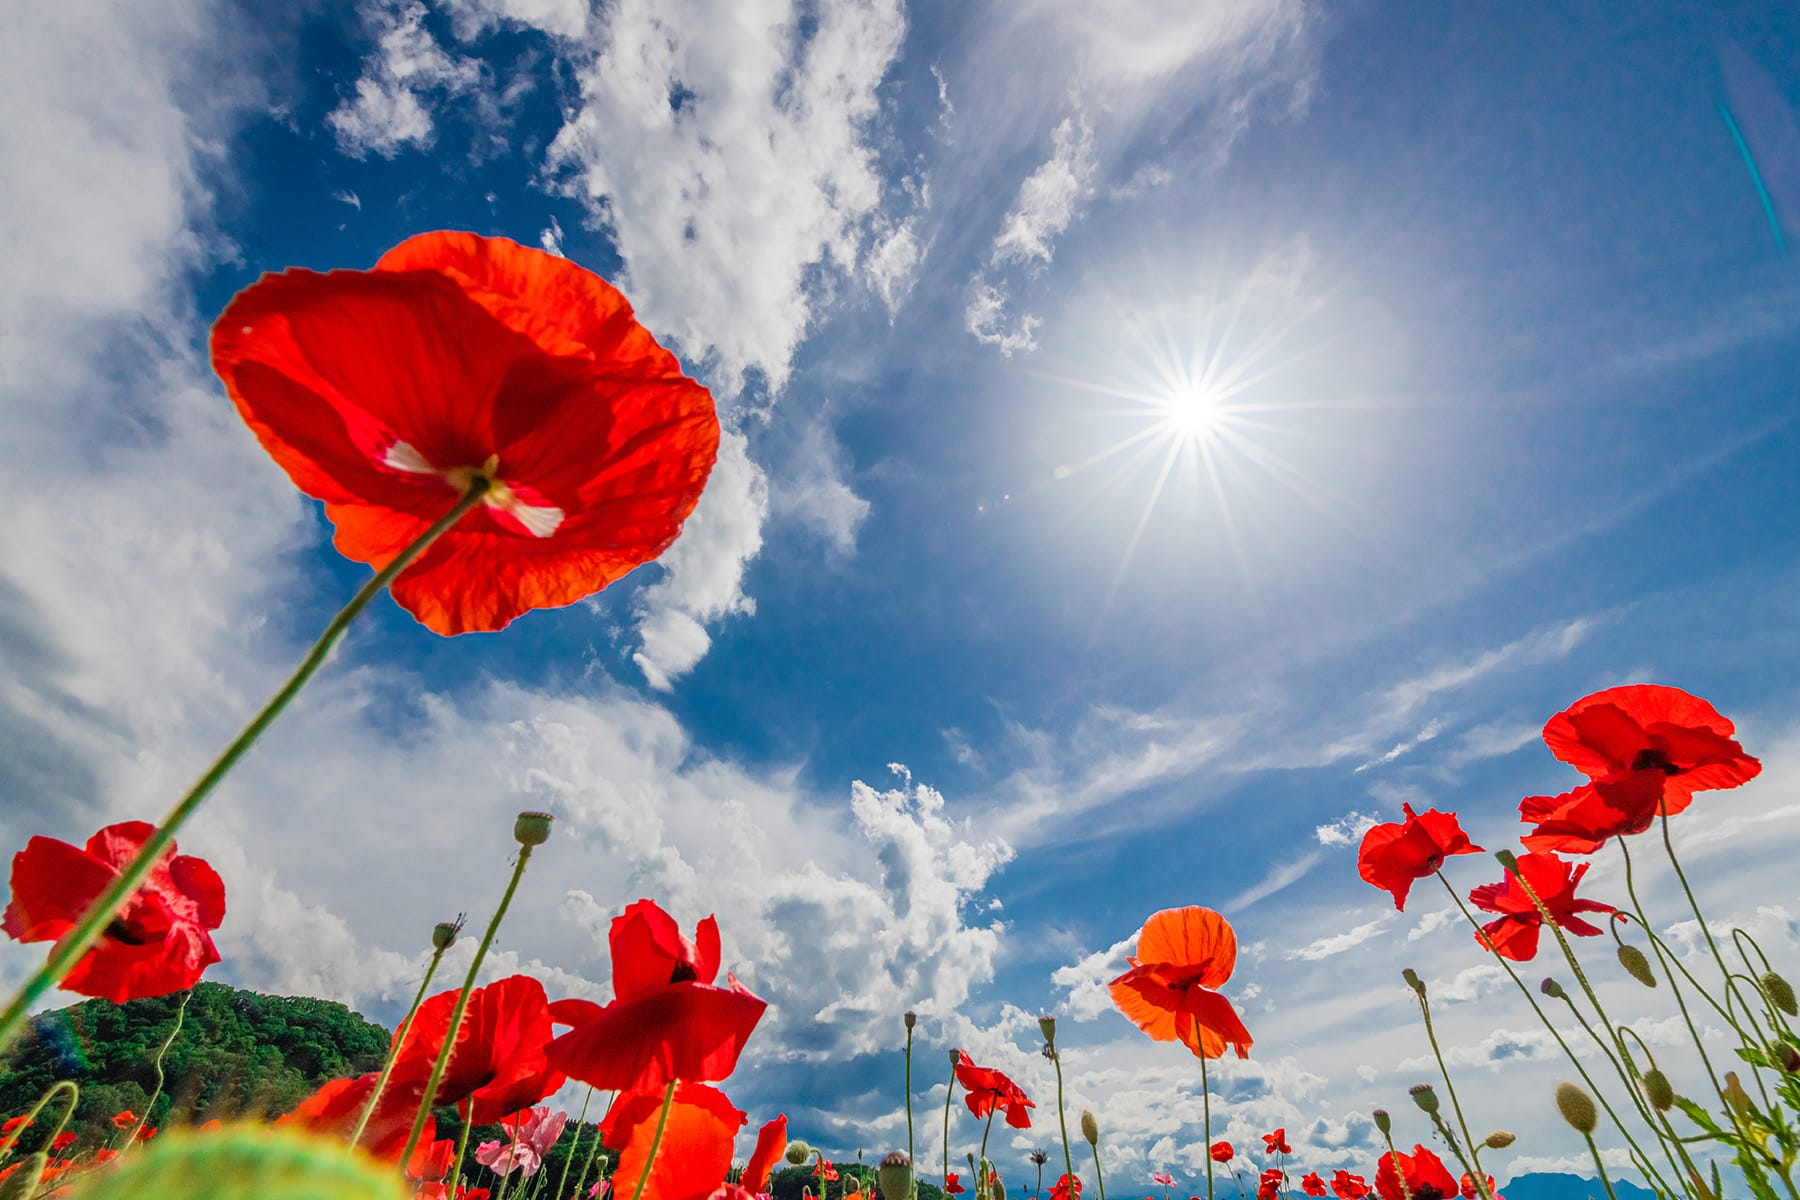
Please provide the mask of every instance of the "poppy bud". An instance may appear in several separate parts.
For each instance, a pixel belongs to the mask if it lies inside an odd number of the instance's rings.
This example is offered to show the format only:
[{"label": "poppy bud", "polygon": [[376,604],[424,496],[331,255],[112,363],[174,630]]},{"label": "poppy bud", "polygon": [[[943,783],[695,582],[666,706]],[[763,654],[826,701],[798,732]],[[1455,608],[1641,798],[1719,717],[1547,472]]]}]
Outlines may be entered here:
[{"label": "poppy bud", "polygon": [[953,1068],[960,1065],[960,1058],[962,1051],[956,1048],[953,1048],[948,1051],[949,1060]]},{"label": "poppy bud", "polygon": [[1793,988],[1785,978],[1771,970],[1763,974],[1759,979],[1762,989],[1772,1005],[1789,1016],[1800,1016],[1800,1006],[1796,1002],[1796,995]]},{"label": "poppy bud", "polygon": [[1512,1145],[1517,1139],[1513,1133],[1501,1130],[1497,1130],[1490,1133],[1484,1140],[1484,1145],[1488,1148],[1496,1150],[1504,1149]]},{"label": "poppy bud", "polygon": [[1789,1042],[1781,1042],[1772,1047],[1771,1060],[1784,1072],[1790,1074],[1800,1073],[1800,1048]]},{"label": "poppy bud", "polygon": [[454,922],[439,922],[433,928],[431,939],[434,948],[441,951],[449,949],[454,943],[462,928],[464,921],[464,915],[460,913]]},{"label": "poppy bud", "polygon": [[1672,1086],[1666,1075],[1658,1068],[1653,1067],[1645,1073],[1641,1079],[1645,1093],[1653,1107],[1658,1111],[1666,1111],[1673,1106],[1675,1098]]},{"label": "poppy bud", "polygon": [[1620,963],[1632,977],[1647,987],[1653,988],[1657,987],[1657,981],[1644,954],[1635,946],[1621,943],[1617,952]]},{"label": "poppy bud", "polygon": [[788,1144],[785,1156],[787,1162],[794,1165],[803,1165],[812,1153],[812,1148],[801,1140],[792,1140]]},{"label": "poppy bud", "polygon": [[996,1174],[990,1177],[990,1193],[991,1200],[1006,1200],[1006,1192],[1004,1184],[1000,1177]]},{"label": "poppy bud", "polygon": [[1386,1135],[1391,1132],[1391,1119],[1389,1113],[1384,1109],[1373,1110],[1372,1117],[1379,1131]]},{"label": "poppy bud", "polygon": [[1037,1020],[1042,1035],[1049,1044],[1053,1045],[1056,1032],[1056,1022],[1053,1016],[1044,1015]]},{"label": "poppy bud", "polygon": [[1426,986],[1424,982],[1418,975],[1415,970],[1409,967],[1402,971],[1404,982],[1422,998],[1426,996]]},{"label": "poppy bud", "polygon": [[1516,856],[1512,851],[1504,849],[1496,852],[1495,857],[1507,871],[1513,873],[1517,873],[1518,862]]},{"label": "poppy bud", "polygon": [[1090,1110],[1083,1109],[1080,1120],[1080,1125],[1083,1136],[1089,1142],[1090,1146],[1097,1147],[1099,1132],[1096,1118]]},{"label": "poppy bud", "polygon": [[913,1167],[911,1161],[903,1151],[895,1150],[886,1155],[881,1161],[877,1173],[877,1183],[882,1200],[907,1200],[911,1193],[913,1185]]},{"label": "poppy bud", "polygon": [[1421,1083],[1410,1088],[1409,1092],[1416,1105],[1424,1112],[1428,1114],[1436,1114],[1439,1110],[1439,1102],[1432,1087],[1428,1084]]},{"label": "poppy bud", "polygon": [[1565,997],[1566,993],[1562,986],[1553,978],[1546,977],[1540,985],[1540,990],[1543,994],[1552,998],[1561,999]]},{"label": "poppy bud", "polygon": [[904,1026],[909,1032],[915,1028],[917,1019],[915,1012],[908,1010],[903,1015],[903,1020]]},{"label": "poppy bud", "polygon": [[1556,1104],[1562,1116],[1569,1125],[1585,1135],[1592,1135],[1597,1125],[1597,1111],[1593,1100],[1590,1095],[1577,1085],[1566,1081],[1558,1083],[1555,1093]]},{"label": "poppy bud", "polygon": [[552,814],[541,812],[521,812],[516,819],[514,829],[515,840],[522,846],[533,847],[544,844],[548,839],[553,818]]}]

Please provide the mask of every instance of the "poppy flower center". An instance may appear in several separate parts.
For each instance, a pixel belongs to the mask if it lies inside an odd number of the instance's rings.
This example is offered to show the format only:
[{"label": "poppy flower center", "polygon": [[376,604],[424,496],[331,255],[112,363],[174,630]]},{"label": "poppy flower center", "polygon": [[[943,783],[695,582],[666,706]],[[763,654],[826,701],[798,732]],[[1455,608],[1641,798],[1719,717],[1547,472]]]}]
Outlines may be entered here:
[{"label": "poppy flower center", "polygon": [[1649,748],[1639,752],[1633,761],[1631,770],[1656,770],[1671,776],[1681,773],[1681,768],[1672,763],[1664,751],[1654,748]]},{"label": "poppy flower center", "polygon": [[698,973],[694,966],[686,962],[678,962],[671,973],[670,983],[698,981]]},{"label": "poppy flower center", "polygon": [[105,936],[122,943],[133,946],[141,946],[149,944],[152,939],[143,935],[124,919],[116,919],[108,926]]},{"label": "poppy flower center", "polygon": [[383,465],[410,474],[438,476],[460,493],[466,493],[478,478],[487,481],[482,503],[491,511],[506,518],[504,523],[516,526],[532,537],[547,538],[557,531],[566,515],[560,507],[538,502],[537,496],[523,494],[532,490],[517,482],[500,478],[499,454],[492,454],[479,466],[461,465],[443,469],[437,468],[416,448],[403,441],[395,441],[382,456]]}]

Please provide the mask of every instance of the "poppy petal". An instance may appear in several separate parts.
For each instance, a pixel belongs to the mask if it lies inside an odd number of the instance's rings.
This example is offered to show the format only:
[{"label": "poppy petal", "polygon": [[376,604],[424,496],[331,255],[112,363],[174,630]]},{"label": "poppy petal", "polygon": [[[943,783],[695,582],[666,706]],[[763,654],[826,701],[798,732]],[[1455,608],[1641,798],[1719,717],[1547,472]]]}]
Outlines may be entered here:
[{"label": "poppy petal", "polygon": [[603,1008],[599,1016],[550,1042],[547,1051],[550,1063],[570,1077],[598,1088],[630,1091],[657,1088],[674,1078],[696,1081],[717,1080],[728,1077],[767,1004],[740,986],[721,988],[695,982],[682,982],[628,1000],[616,1000]]},{"label": "poppy petal", "polygon": [[664,1100],[663,1089],[629,1092],[616,1102],[600,1128],[606,1146],[619,1150],[619,1162],[612,1176],[613,1195],[636,1196],[647,1162],[650,1170],[639,1200],[704,1200],[722,1183],[730,1167],[734,1138],[747,1120],[747,1114],[735,1108],[722,1092],[700,1083],[678,1082],[653,1163],[648,1162]]},{"label": "poppy petal", "polygon": [[1228,980],[1234,968],[1237,951],[1236,936],[1229,923],[1215,911],[1196,905],[1156,912],[1146,921],[1137,941],[1136,957],[1143,963],[1162,963],[1205,967],[1197,979],[1202,987],[1217,988]]},{"label": "poppy petal", "polygon": [[771,1174],[784,1155],[788,1141],[787,1131],[788,1123],[785,1114],[780,1114],[761,1128],[753,1151],[739,1181],[741,1186],[753,1195],[767,1192]]}]

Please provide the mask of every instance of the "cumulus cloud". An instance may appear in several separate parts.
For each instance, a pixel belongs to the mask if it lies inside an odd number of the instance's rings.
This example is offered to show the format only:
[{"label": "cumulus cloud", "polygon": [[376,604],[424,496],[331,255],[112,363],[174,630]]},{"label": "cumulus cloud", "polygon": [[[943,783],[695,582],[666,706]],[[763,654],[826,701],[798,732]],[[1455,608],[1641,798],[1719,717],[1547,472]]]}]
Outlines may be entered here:
[{"label": "cumulus cloud", "polygon": [[420,0],[380,3],[363,10],[377,44],[365,59],[353,93],[326,117],[343,153],[360,158],[372,153],[391,159],[407,148],[424,149],[432,146],[436,132],[430,106],[437,101],[467,93],[481,85],[482,71],[479,61],[447,51],[426,27],[427,8]]},{"label": "cumulus cloud", "polygon": [[1314,834],[1317,843],[1326,846],[1347,846],[1359,844],[1364,834],[1381,820],[1374,814],[1352,811],[1337,820],[1316,826]]},{"label": "cumulus cloud", "polygon": [[1093,132],[1084,114],[1077,113],[1065,118],[1052,132],[1052,156],[1026,178],[991,248],[990,263],[1050,263],[1056,238],[1070,226],[1082,201],[1091,193],[1095,168]]},{"label": "cumulus cloud", "polygon": [[1343,933],[1323,937],[1289,952],[1289,957],[1309,961],[1317,961],[1340,954],[1366,942],[1386,929],[1390,922],[1390,916],[1384,915],[1374,920],[1357,926]]}]

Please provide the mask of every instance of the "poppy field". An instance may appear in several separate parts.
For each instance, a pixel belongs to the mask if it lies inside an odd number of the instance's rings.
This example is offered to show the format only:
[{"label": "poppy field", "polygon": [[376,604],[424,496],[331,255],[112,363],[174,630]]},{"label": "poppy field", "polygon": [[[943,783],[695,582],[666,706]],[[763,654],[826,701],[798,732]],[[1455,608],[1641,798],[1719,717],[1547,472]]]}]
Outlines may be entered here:
[{"label": "poppy field", "polygon": [[[670,549],[698,504],[721,445],[713,398],[645,328],[617,288],[567,259],[498,238],[441,231],[407,238],[369,269],[270,273],[235,297],[212,325],[211,362],[244,426],[301,493],[322,503],[340,555],[373,569],[282,686],[161,819],[114,822],[78,845],[41,835],[14,849],[2,930],[44,958],[0,1014],[1,1050],[57,990],[116,1003],[188,992],[222,958],[214,942],[232,902],[218,870],[178,846],[218,786],[330,659],[358,615],[384,593],[436,635],[499,631],[529,611],[576,604]],[[533,856],[557,839],[555,812],[519,813],[510,874],[492,912],[436,926],[428,968],[377,1069],[329,1080],[276,1117],[149,1125],[149,1112],[119,1111],[102,1131],[70,1126],[80,1088],[62,1079],[24,1111],[0,1114],[0,1197],[384,1197],[393,1200],[755,1200],[798,1181],[803,1195],[1071,1200],[1174,1195],[1174,1175],[1109,1179],[1101,1167],[1107,1116],[1067,1105],[1055,1017],[1037,1022],[1056,1092],[1031,1095],[1007,1073],[930,1038],[930,1024],[896,1003],[905,1135],[861,1164],[835,1163],[783,1114],[755,1127],[731,1099],[734,1074],[769,1007],[725,961],[719,916],[686,927],[650,896],[609,916],[610,1000],[571,997],[529,973],[478,981]],[[1748,932],[1707,923],[1669,831],[1704,812],[1708,793],[1744,785],[1763,769],[1714,705],[1675,686],[1630,683],[1579,697],[1543,725],[1542,746],[1575,773],[1567,792],[1521,799],[1517,847],[1474,845],[1455,813],[1405,805],[1361,834],[1356,869],[1401,912],[1423,892],[1446,894],[1467,926],[1466,953],[1497,966],[1564,1054],[1567,1075],[1551,1102],[1610,1200],[1619,1158],[1659,1196],[1800,1200],[1800,1010],[1785,972]],[[1245,1199],[1502,1200],[1493,1179],[1515,1141],[1502,1114],[1465,1101],[1433,1022],[1431,987],[1398,963],[1436,1070],[1371,1117],[1385,1144],[1359,1171],[1304,1162],[1278,1127],[1250,1146],[1229,1144],[1208,1063],[1254,1055],[1257,1038],[1231,999],[1240,933],[1220,910],[1197,903],[1146,913],[1108,993],[1116,1012],[1190,1068],[1204,1111],[1204,1196]],[[1649,857],[1669,865],[1705,942],[1705,962],[1694,970],[1646,917],[1633,865]],[[1633,1023],[1675,1017],[1689,1039],[1666,1071]],[[1047,1148],[1016,1162],[992,1140],[996,1130],[1037,1130]],[[1584,878],[1601,855],[1621,861],[1624,894],[1597,895]],[[1594,979],[1641,984],[1643,1010],[1603,1005]],[[476,949],[460,981],[436,977],[447,950],[472,940]],[[929,1161],[914,1131],[941,1121],[943,1155]],[[577,1113],[545,1103],[572,1086],[586,1090]],[[943,1082],[942,1113],[914,1102]],[[180,1092],[155,1059],[158,1094]]]}]

